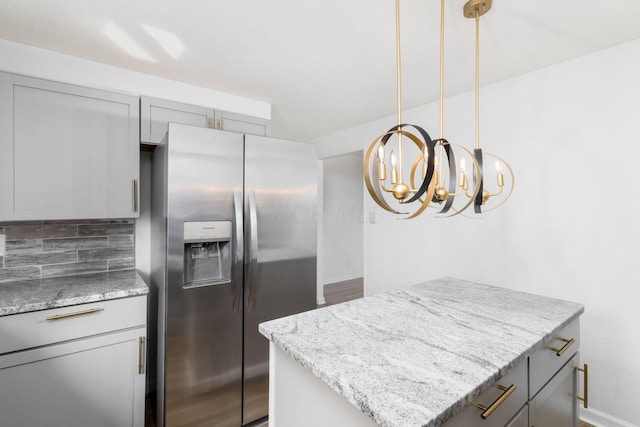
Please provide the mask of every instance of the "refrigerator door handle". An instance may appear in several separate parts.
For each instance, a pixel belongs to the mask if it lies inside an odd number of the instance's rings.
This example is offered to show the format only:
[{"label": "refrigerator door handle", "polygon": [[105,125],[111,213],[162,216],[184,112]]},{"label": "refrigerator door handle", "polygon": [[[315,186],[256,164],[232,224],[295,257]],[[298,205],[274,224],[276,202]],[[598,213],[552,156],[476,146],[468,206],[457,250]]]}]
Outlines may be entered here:
[{"label": "refrigerator door handle", "polygon": [[248,285],[248,309],[252,310],[255,304],[255,277],[257,274],[257,269],[258,235],[257,214],[255,196],[254,190],[250,190],[248,199],[249,201],[249,227],[250,235],[248,260],[249,264],[248,275],[247,279]]},{"label": "refrigerator door handle", "polygon": [[235,285],[233,289],[233,308],[234,312],[239,312],[241,307],[242,295],[242,274],[244,262],[244,245],[243,214],[243,207],[242,203],[243,199],[241,191],[235,190],[233,193],[234,208],[235,220],[234,219],[236,240],[235,245],[235,259],[234,263],[235,271],[235,275],[234,279]]}]

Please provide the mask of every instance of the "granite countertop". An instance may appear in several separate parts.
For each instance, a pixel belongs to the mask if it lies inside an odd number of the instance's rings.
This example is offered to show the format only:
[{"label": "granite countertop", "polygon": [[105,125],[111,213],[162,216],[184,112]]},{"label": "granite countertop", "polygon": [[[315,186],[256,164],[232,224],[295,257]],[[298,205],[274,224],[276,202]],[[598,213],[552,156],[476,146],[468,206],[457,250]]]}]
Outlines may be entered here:
[{"label": "granite countertop", "polygon": [[148,288],[144,281],[135,270],[123,270],[118,271],[49,278],[0,283],[0,316],[15,314],[106,300],[148,294]]},{"label": "granite countertop", "polygon": [[453,416],[501,377],[541,347],[544,342],[583,313],[585,307],[576,303],[450,278],[443,278],[402,289],[380,294],[263,323],[259,327],[261,333],[380,425],[385,427],[408,426],[436,426]]}]

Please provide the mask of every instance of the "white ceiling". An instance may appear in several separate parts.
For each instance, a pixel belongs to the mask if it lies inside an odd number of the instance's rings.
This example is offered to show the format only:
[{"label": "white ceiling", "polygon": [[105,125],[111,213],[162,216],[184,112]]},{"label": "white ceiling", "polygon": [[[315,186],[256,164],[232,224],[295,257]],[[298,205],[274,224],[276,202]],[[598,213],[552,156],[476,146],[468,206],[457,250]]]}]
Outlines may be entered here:
[{"label": "white ceiling", "polygon": [[[273,136],[307,140],[395,112],[395,24],[393,0],[7,0],[0,0],[0,38],[173,79],[272,103]],[[532,3],[521,0],[494,0],[493,9],[481,19],[482,85],[491,83],[640,37],[640,0],[538,0]],[[436,100],[438,95],[439,0],[402,0],[402,34],[404,107],[408,108]],[[446,0],[446,94],[451,95],[473,89],[474,22],[461,16],[465,0]],[[138,51],[124,51],[122,38],[128,38]],[[167,51],[160,46],[158,34],[169,37]],[[184,47],[179,56],[171,39],[177,39]]]}]

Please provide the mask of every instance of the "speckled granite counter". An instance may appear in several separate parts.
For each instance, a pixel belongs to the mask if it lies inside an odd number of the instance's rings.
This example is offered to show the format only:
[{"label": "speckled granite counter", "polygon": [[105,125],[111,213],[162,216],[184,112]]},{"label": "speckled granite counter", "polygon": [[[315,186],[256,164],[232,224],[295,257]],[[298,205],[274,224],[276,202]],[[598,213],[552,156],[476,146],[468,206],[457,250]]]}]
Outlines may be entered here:
[{"label": "speckled granite counter", "polygon": [[8,315],[106,300],[148,294],[148,288],[144,281],[135,270],[124,270],[118,271],[22,281],[0,283],[0,316]]},{"label": "speckled granite counter", "polygon": [[381,426],[437,426],[457,413],[483,391],[542,346],[543,342],[582,314],[584,308],[580,304],[449,278],[444,278],[396,291],[389,292],[264,323],[259,326],[261,333]]}]

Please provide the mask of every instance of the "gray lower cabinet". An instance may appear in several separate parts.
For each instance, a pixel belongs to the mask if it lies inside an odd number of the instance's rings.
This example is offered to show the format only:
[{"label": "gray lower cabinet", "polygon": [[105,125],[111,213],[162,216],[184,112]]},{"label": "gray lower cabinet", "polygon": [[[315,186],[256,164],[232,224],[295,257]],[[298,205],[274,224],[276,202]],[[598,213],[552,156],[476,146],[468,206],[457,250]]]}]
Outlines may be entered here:
[{"label": "gray lower cabinet", "polygon": [[0,317],[0,329],[7,338],[0,346],[0,425],[18,427],[46,426],[53,427],[87,426],[98,427],[143,427],[145,418],[145,383],[146,295],[102,302]]},{"label": "gray lower cabinet", "polygon": [[580,321],[577,319],[565,327],[556,335],[550,338],[544,343],[543,347],[517,366],[508,374],[500,379],[491,387],[463,409],[461,413],[443,424],[447,427],[466,427],[471,426],[494,427],[576,427],[578,420],[577,397],[577,369],[579,361],[580,331]]},{"label": "gray lower cabinet", "polygon": [[577,427],[578,414],[576,394],[577,380],[576,369],[578,365],[579,355],[575,354],[567,364],[546,384],[529,404],[530,410],[530,425],[533,427]]},{"label": "gray lower cabinet", "polygon": [[144,145],[159,145],[167,131],[167,127],[169,122],[229,131],[239,133],[263,136],[271,136],[270,121],[265,119],[188,104],[146,96],[140,96],[140,143]]},{"label": "gray lower cabinet", "polygon": [[72,219],[77,218],[134,218],[139,216],[137,190],[139,178],[139,110],[137,97],[0,72],[0,220]]}]

